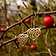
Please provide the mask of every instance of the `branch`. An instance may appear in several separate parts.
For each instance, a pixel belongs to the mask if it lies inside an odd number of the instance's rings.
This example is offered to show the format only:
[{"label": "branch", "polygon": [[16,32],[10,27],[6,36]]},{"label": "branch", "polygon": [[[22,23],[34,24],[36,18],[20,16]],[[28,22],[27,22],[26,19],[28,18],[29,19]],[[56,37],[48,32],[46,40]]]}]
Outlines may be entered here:
[{"label": "branch", "polygon": [[0,46],[1,47],[17,39],[18,37],[11,39],[7,41],[1,43]]},{"label": "branch", "polygon": [[56,11],[53,11],[49,12],[41,12],[35,14],[37,15],[41,15],[52,14],[56,14]]},{"label": "branch", "polygon": [[[38,28],[42,29],[40,30],[47,29],[49,28],[45,26],[44,26]],[[56,28],[56,25],[51,26],[53,27],[48,27],[51,28]]]}]

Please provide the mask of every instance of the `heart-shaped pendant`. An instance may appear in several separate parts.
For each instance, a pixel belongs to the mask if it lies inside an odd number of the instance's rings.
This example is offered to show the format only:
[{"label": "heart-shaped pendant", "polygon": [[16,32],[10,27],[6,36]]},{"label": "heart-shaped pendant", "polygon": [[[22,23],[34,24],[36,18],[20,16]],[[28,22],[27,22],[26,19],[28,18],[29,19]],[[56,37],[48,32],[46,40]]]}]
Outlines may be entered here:
[{"label": "heart-shaped pendant", "polygon": [[18,37],[19,44],[22,46],[26,45],[26,44],[28,40],[28,35],[26,34],[19,34]]},{"label": "heart-shaped pendant", "polygon": [[31,28],[27,30],[27,33],[31,40],[32,39],[34,41],[39,37],[41,33],[41,29],[39,28]]}]

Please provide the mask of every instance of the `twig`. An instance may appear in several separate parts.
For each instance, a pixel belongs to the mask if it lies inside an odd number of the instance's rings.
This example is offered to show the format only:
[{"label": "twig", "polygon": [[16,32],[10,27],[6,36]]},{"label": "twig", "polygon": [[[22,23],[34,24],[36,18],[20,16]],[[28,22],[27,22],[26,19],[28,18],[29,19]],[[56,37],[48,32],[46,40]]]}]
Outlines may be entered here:
[{"label": "twig", "polygon": [[18,37],[11,39],[7,41],[1,43],[0,46],[1,47],[17,39]]},{"label": "twig", "polygon": [[52,14],[56,14],[56,11],[51,11],[47,12],[41,12],[35,14],[37,15],[41,15]]},{"label": "twig", "polygon": [[22,2],[27,10],[29,13],[30,11],[24,2]]},{"label": "twig", "polygon": [[[29,29],[31,27],[27,27],[29,26],[23,21],[22,21],[27,28]],[[19,15],[22,20],[22,17],[20,13],[17,15]]]},{"label": "twig", "polygon": [[48,53],[49,51],[50,56],[53,56],[48,43],[47,40],[49,32],[49,28],[46,34],[45,43],[48,48]]},{"label": "twig", "polygon": [[[41,54],[45,53],[45,54],[50,52],[44,51],[40,52],[33,53],[35,54]],[[52,54],[56,56],[56,53],[51,52],[53,53]]]},{"label": "twig", "polygon": [[44,2],[41,0],[40,1],[45,4],[43,5],[50,9],[51,12],[52,10],[52,8]]},{"label": "twig", "polygon": [[7,19],[7,13],[6,4],[6,0],[4,0],[5,12],[5,19]]}]

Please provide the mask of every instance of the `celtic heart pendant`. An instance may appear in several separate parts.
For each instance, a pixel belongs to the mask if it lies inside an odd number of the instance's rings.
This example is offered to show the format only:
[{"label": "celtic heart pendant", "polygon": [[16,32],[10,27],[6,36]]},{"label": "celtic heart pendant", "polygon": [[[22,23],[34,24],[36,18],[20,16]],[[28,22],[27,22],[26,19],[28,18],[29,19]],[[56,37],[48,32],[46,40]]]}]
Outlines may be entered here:
[{"label": "celtic heart pendant", "polygon": [[27,30],[27,33],[31,40],[32,39],[34,41],[39,37],[41,33],[41,29],[39,28],[31,28]]},{"label": "celtic heart pendant", "polygon": [[28,35],[26,34],[19,34],[18,37],[19,44],[22,46],[26,45],[26,44],[28,40]]}]

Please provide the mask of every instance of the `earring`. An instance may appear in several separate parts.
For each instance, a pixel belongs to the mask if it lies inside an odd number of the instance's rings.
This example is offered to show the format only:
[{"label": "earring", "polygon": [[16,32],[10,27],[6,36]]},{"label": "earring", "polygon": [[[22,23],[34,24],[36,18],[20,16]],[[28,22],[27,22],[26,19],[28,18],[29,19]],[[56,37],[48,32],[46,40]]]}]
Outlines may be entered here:
[{"label": "earring", "polygon": [[27,30],[27,33],[31,40],[32,39],[34,41],[39,37],[41,33],[41,29],[39,28],[31,28]]},{"label": "earring", "polygon": [[26,34],[19,34],[18,37],[19,44],[22,46],[26,45],[26,44],[28,40],[28,35]]}]

